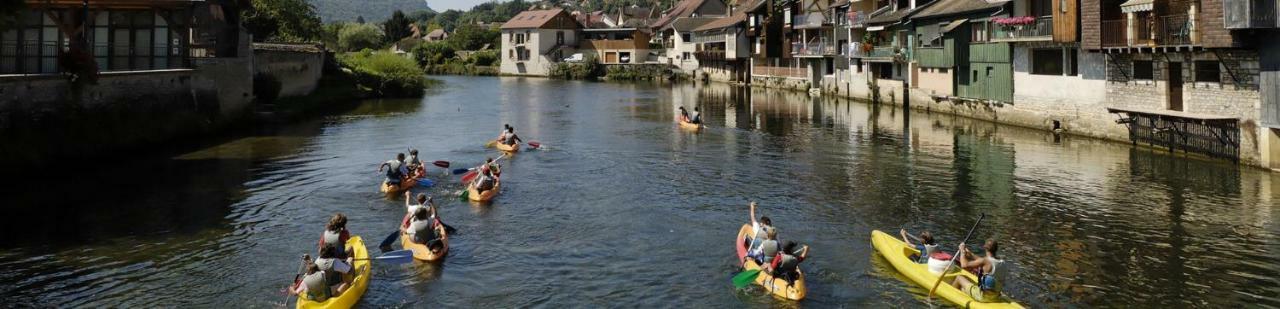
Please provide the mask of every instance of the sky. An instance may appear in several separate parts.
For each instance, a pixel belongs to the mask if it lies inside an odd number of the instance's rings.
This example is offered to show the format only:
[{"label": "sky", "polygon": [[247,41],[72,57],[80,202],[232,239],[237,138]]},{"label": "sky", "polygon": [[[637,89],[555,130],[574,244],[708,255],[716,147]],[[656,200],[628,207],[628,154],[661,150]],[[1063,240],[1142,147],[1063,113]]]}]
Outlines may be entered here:
[{"label": "sky", "polygon": [[437,11],[443,11],[451,9],[466,11],[476,5],[490,1],[492,0],[427,0],[428,5],[433,9]]}]

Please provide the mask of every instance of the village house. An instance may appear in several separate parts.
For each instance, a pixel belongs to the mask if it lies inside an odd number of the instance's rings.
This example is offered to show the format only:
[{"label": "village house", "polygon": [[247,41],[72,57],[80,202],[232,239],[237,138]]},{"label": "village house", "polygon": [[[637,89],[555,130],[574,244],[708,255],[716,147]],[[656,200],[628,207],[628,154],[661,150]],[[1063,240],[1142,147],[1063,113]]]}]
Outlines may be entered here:
[{"label": "village house", "polygon": [[[697,48],[694,54],[704,78],[708,80],[726,82],[749,82],[749,61],[750,54],[745,25],[747,17],[746,10],[738,9],[728,17],[716,19],[691,30],[693,43],[697,44]],[[763,1],[747,1],[742,7],[752,7]]]},{"label": "village house", "polygon": [[793,48],[792,12],[797,11],[798,4],[791,2],[763,1],[763,4],[745,8],[747,15],[747,39],[751,46],[751,84],[766,87],[797,89],[809,89],[808,70],[795,60]]},{"label": "village house", "polygon": [[429,42],[443,41],[449,38],[449,33],[443,29],[435,29],[423,36],[423,40]]},{"label": "village house", "polygon": [[522,75],[545,76],[550,72],[551,67],[577,51],[579,34],[583,27],[573,16],[561,9],[523,11],[501,25],[501,58],[500,73],[507,75]]},{"label": "village house", "polygon": [[582,39],[577,49],[585,55],[589,55],[599,63],[604,64],[639,64],[657,60],[656,56],[650,59],[650,52],[649,43],[651,39],[650,35],[644,30],[633,28],[603,28],[601,29],[583,29],[581,33]]},{"label": "village house", "polygon": [[665,12],[655,21],[649,25],[654,34],[654,40],[661,43],[666,52],[661,61],[673,66],[688,74],[694,74],[699,67],[697,60],[693,55],[697,50],[697,44],[692,42],[692,31],[697,28],[717,18],[728,17],[728,6],[723,0],[682,0]]}]

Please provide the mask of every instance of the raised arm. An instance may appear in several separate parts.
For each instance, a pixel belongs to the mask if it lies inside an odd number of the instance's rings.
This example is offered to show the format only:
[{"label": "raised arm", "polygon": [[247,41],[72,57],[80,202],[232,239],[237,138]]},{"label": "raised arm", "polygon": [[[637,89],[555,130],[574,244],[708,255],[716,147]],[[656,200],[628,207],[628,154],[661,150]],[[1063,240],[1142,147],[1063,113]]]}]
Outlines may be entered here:
[{"label": "raised arm", "polygon": [[749,205],[750,206],[749,217],[749,222],[750,222],[754,225],[756,225],[756,216],[755,212],[756,206],[757,205],[755,201],[751,201]]},{"label": "raised arm", "polygon": [[906,233],[905,229],[900,229],[900,234],[903,241],[905,243],[909,246],[914,246],[911,241],[909,237],[909,234]]}]

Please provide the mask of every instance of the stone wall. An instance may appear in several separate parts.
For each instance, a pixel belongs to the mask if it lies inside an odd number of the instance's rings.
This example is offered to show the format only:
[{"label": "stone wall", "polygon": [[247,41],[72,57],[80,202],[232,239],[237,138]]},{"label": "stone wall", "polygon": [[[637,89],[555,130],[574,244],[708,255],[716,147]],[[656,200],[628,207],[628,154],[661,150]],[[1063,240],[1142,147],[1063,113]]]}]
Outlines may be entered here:
[{"label": "stone wall", "polygon": [[281,83],[280,97],[287,97],[308,95],[314,91],[322,74],[325,56],[323,47],[313,44],[274,44],[254,43],[253,47],[254,61],[254,74],[269,74]]},{"label": "stone wall", "polygon": [[802,78],[784,77],[771,76],[753,75],[750,83],[754,86],[759,87],[796,90],[803,91],[807,91],[810,87],[810,82],[806,79]]}]

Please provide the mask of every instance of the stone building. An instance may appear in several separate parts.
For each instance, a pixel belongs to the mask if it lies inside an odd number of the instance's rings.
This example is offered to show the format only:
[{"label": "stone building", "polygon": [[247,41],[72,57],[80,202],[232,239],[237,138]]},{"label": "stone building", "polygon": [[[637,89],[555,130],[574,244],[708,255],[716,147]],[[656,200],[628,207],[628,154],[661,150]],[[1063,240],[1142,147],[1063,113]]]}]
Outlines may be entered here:
[{"label": "stone building", "polygon": [[520,75],[547,76],[552,66],[574,53],[578,45],[579,33],[583,27],[573,16],[561,9],[550,9],[548,10],[532,10],[519,13],[501,26],[501,58],[500,73],[507,75]]},{"label": "stone building", "polygon": [[729,16],[728,5],[722,0],[681,0],[665,11],[649,25],[654,34],[654,40],[662,45],[665,50],[665,56],[660,61],[676,67],[685,73],[692,74],[699,68],[698,61],[693,55],[697,50],[692,38],[693,30],[715,19]]}]

